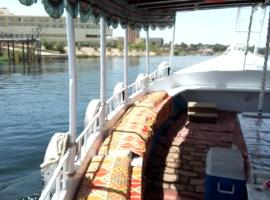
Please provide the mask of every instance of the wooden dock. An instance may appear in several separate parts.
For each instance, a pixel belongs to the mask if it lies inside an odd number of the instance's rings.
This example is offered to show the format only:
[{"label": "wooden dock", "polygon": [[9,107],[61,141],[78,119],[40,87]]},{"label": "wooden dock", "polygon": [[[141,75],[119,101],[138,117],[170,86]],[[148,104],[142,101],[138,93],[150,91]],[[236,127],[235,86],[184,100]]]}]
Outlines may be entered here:
[{"label": "wooden dock", "polygon": [[41,61],[41,42],[39,36],[39,34],[30,34],[26,36],[25,35],[15,34],[17,35],[11,34],[0,34],[0,56],[2,56],[4,51],[7,51],[7,54],[9,62],[14,62],[15,64],[16,56],[15,51],[18,52],[22,52],[22,54],[20,58],[22,60],[23,64],[27,63],[29,65],[36,62],[40,63]]}]

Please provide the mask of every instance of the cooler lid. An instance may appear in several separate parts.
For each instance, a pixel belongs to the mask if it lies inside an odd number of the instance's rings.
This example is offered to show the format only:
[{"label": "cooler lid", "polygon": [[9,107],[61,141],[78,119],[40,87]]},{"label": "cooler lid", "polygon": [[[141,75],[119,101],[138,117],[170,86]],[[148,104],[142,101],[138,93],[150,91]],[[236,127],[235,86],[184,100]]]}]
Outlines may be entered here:
[{"label": "cooler lid", "polygon": [[244,162],[241,153],[238,149],[231,149],[225,148],[215,147],[210,149],[207,155],[206,169],[206,173],[207,175],[219,177],[228,178],[239,180],[245,180],[244,167]]}]

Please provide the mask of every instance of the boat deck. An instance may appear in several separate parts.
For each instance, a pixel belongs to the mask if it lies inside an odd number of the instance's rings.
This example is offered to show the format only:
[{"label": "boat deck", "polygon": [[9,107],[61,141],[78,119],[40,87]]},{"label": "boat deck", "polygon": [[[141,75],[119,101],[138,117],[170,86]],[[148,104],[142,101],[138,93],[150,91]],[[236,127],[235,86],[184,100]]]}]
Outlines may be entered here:
[{"label": "boat deck", "polygon": [[270,168],[270,133],[270,115],[265,113],[261,116],[258,116],[258,113],[243,113],[238,115],[238,117],[243,135],[247,146],[250,163],[250,171],[251,177],[250,175],[249,181],[247,185],[247,193],[249,198],[255,200],[266,200],[270,199],[270,190],[258,190],[264,182],[270,179],[270,172],[269,174]]},{"label": "boat deck", "polygon": [[[145,163],[145,170],[143,173],[144,178],[143,199],[156,199],[154,200],[163,199],[171,200],[178,199],[185,200],[198,199],[204,199],[205,188],[204,184],[205,174],[205,165],[207,152],[212,147],[225,147],[229,148],[236,144],[241,151],[246,161],[247,153],[240,127],[236,119],[236,112],[218,111],[218,118],[216,123],[199,123],[189,122],[185,114],[182,114],[177,118],[170,121],[168,126],[162,133],[155,137]],[[246,164],[246,173],[248,172]]]}]

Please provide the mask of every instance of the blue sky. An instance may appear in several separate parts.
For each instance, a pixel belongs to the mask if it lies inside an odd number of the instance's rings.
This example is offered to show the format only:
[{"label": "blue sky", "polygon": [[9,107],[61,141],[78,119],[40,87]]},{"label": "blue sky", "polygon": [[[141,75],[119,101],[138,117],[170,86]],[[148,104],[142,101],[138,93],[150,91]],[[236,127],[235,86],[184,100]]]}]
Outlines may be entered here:
[{"label": "blue sky", "polygon": [[[178,43],[184,42],[189,44],[192,43],[202,43],[213,44],[217,43],[224,44],[228,45],[233,43],[240,38],[244,41],[246,40],[246,35],[241,35],[236,36],[235,31],[235,24],[236,22],[237,8],[231,9],[207,10],[201,11],[197,11],[185,12],[177,13],[176,24],[176,37],[175,42]],[[41,0],[38,0],[38,3],[33,5],[30,7],[24,6],[19,3],[18,0],[0,0],[0,7],[6,7],[13,13],[19,15],[47,15],[41,2]],[[150,37],[163,37],[166,42],[170,42],[172,37],[172,29],[167,29],[161,30],[150,31],[149,34]],[[113,31],[113,36],[122,36],[125,34],[120,26]],[[265,30],[262,35],[261,44],[260,46],[264,46],[265,40]],[[248,20],[250,9],[245,9],[244,12]],[[140,36],[145,38],[145,32],[141,30]],[[257,34],[254,34],[254,38],[256,38]],[[263,29],[266,30],[266,24]],[[268,16],[267,16],[265,21],[267,21]]]}]

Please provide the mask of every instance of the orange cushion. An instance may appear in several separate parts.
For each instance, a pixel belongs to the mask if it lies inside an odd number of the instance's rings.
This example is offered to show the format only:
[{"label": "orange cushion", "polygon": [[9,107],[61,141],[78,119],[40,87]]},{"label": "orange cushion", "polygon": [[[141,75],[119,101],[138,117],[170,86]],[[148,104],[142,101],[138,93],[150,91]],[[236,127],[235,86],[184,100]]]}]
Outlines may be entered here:
[{"label": "orange cushion", "polygon": [[82,183],[76,198],[78,200],[83,200],[87,199],[92,200],[101,200],[114,199],[125,200],[129,199],[128,195],[129,191],[130,173],[130,157],[123,157],[101,156],[94,156],[90,164]]},{"label": "orange cushion", "polygon": [[130,193],[130,200],[141,200],[142,198],[141,190],[142,184],[142,168],[140,167],[133,167],[132,170],[131,180]]},{"label": "orange cushion", "polygon": [[145,95],[142,99],[137,102],[136,101],[136,105],[145,105],[153,107],[156,107],[165,100],[168,96],[168,94],[164,91],[160,91],[156,92],[152,92]]},{"label": "orange cushion", "polygon": [[149,139],[152,136],[154,128],[156,130],[160,128],[163,123],[168,119],[172,111],[172,98],[164,92],[155,92],[147,94],[142,100],[138,102],[132,107],[127,110],[127,111],[112,131],[110,135],[106,139],[99,150],[99,154],[107,154],[111,150],[128,150],[138,155],[142,156],[146,152],[147,146]]}]

